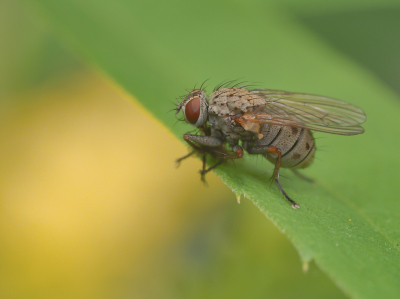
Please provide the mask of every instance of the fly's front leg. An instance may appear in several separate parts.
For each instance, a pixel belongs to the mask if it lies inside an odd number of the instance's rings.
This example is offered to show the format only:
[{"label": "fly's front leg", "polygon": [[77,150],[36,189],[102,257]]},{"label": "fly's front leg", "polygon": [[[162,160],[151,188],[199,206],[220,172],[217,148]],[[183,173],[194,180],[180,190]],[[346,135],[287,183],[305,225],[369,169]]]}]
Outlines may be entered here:
[{"label": "fly's front leg", "polygon": [[[204,137],[209,137],[207,136],[202,136],[185,134],[184,136],[184,140],[190,145],[193,150],[188,154],[176,160],[176,167],[179,167],[182,160],[183,160],[191,156],[195,153],[198,152],[204,154],[205,157],[205,153],[204,148],[201,147],[197,145],[191,141],[191,136]],[[204,169],[204,164],[203,167]]]},{"label": "fly's front leg", "polygon": [[[189,156],[193,153],[197,151],[203,154],[203,164],[202,169],[200,172],[203,183],[207,184],[205,180],[205,174],[222,163],[223,159],[222,159],[214,165],[207,169],[206,168],[206,153],[211,151],[207,148],[216,148],[222,146],[224,142],[222,139],[216,137],[210,136],[193,135],[189,134],[185,134],[183,137],[186,142],[193,148],[195,149],[194,151],[183,158],[183,159]],[[196,145],[199,144],[200,146]]]},{"label": "fly's front leg", "polygon": [[176,162],[176,167],[178,168],[180,166],[180,162],[185,159],[189,157],[195,153],[197,151],[195,150],[192,151],[188,154],[182,157],[177,159]]},{"label": "fly's front leg", "polygon": [[186,155],[176,160],[176,164],[178,168],[179,166],[181,161],[189,157],[195,153],[198,152],[205,154],[205,150],[204,147],[199,146],[192,142],[193,141],[197,142],[198,144],[203,145],[209,147],[217,147],[223,144],[223,141],[215,137],[209,136],[203,136],[186,134],[183,136],[185,141],[193,148],[193,151]]},{"label": "fly's front leg", "polygon": [[180,159],[183,159],[189,156],[193,153],[197,151],[203,154],[203,160],[202,158],[203,163],[202,170],[200,170],[201,178],[204,184],[207,184],[205,178],[205,174],[216,167],[224,161],[224,159],[220,159],[217,163],[206,169],[206,156],[207,152],[211,152],[212,150],[217,148],[223,145],[224,141],[222,139],[212,136],[206,136],[186,134],[183,137],[186,142],[195,150],[186,156]]},{"label": "fly's front leg", "polygon": [[[218,152],[217,148],[223,146],[225,141],[217,137],[185,134],[184,139],[194,150],[203,153],[209,152],[211,154],[212,152],[221,154],[224,159],[228,159],[243,158],[243,151],[242,147],[237,144],[232,145],[232,149],[235,155],[228,154],[224,152]],[[185,158],[191,155],[191,153],[184,157]],[[200,146],[196,145],[199,144]]]},{"label": "fly's front leg", "polygon": [[224,142],[225,141],[217,137],[211,136],[194,135],[188,134],[184,134],[183,137],[185,141],[189,143],[189,145],[195,148],[196,149],[198,149],[198,146],[197,146],[190,141],[193,141],[201,145],[203,145],[209,147],[217,147],[223,145]]}]

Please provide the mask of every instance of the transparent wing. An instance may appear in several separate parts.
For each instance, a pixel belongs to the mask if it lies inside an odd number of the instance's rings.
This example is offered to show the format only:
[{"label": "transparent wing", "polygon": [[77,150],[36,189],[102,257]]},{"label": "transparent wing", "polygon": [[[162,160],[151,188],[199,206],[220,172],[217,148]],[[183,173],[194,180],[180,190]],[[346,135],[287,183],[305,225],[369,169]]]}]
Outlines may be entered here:
[{"label": "transparent wing", "polygon": [[265,106],[244,114],[237,119],[245,129],[255,131],[257,127],[256,123],[266,123],[274,125],[292,126],[302,128],[334,134],[345,135],[351,135],[362,134],[365,130],[359,125],[366,121],[366,116],[362,109],[343,101],[321,96],[308,94],[294,93],[276,90],[266,90],[258,89],[250,91],[266,100]]}]

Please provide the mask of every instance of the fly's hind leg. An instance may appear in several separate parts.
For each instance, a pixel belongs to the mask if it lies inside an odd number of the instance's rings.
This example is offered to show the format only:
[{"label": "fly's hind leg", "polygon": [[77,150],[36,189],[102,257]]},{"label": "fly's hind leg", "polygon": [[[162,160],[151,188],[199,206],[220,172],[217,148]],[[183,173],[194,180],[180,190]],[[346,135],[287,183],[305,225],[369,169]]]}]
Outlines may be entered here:
[{"label": "fly's hind leg", "polygon": [[283,195],[291,204],[292,208],[296,209],[301,207],[296,203],[296,202],[289,197],[283,189],[279,181],[279,171],[281,159],[281,152],[277,147],[273,146],[269,146],[267,152],[268,150],[268,153],[276,154],[278,155],[275,166],[274,172],[272,178],[275,182]]},{"label": "fly's hind leg", "polygon": [[296,169],[292,169],[293,173],[294,173],[299,177],[304,180],[310,183],[315,183],[315,180],[312,179],[306,176],[301,173]]},{"label": "fly's hind leg", "polygon": [[275,181],[279,189],[286,199],[290,202],[293,209],[297,209],[300,208],[300,205],[299,205],[287,195],[280,183],[279,180],[280,179],[275,179]]}]

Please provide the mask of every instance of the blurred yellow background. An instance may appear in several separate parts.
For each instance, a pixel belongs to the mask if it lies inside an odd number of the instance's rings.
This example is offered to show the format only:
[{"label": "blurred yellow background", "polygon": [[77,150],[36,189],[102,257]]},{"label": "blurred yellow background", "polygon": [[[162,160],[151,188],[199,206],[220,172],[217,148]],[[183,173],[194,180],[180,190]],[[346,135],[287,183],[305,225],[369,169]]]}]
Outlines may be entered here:
[{"label": "blurred yellow background", "polygon": [[178,228],[208,209],[223,202],[229,192],[213,174],[209,175],[210,188],[204,188],[196,172],[200,163],[193,158],[184,162],[178,172],[174,166],[174,159],[187,153],[185,147],[165,129],[125,100],[108,83],[89,72],[82,72],[64,82],[53,82],[16,100],[25,103],[23,97],[28,97],[32,104],[16,107],[0,118],[1,153],[0,157],[1,173],[0,185],[1,195],[1,207],[0,225],[2,244],[0,251],[2,258],[1,288],[4,295],[11,296],[15,292],[24,295],[24,288],[41,292],[49,288],[68,288],[73,293],[79,290],[98,296],[104,291],[98,286],[119,273],[128,271],[132,273],[149,253],[177,238]]}]

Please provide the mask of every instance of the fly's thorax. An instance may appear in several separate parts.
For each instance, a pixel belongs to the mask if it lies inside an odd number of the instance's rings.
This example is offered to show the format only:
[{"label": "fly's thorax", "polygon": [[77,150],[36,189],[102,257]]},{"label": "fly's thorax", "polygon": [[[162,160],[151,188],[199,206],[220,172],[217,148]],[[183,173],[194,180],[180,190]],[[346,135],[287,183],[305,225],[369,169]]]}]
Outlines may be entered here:
[{"label": "fly's thorax", "polygon": [[221,117],[217,115],[213,114],[209,114],[208,120],[211,128],[218,131],[226,132],[230,131],[233,124],[232,125],[232,121],[230,117]]},{"label": "fly's thorax", "polygon": [[243,88],[234,87],[230,88],[223,88],[219,89],[211,94],[209,100],[209,113],[221,116],[235,115],[240,114],[251,111],[252,108],[259,106],[265,105],[266,101],[253,93]]},{"label": "fly's thorax", "polygon": [[254,138],[254,133],[246,130],[240,125],[235,122],[230,116],[220,116],[213,114],[209,114],[209,124],[212,129],[213,135],[217,135],[221,136],[231,144],[237,144],[238,141],[245,139],[245,140]]}]

